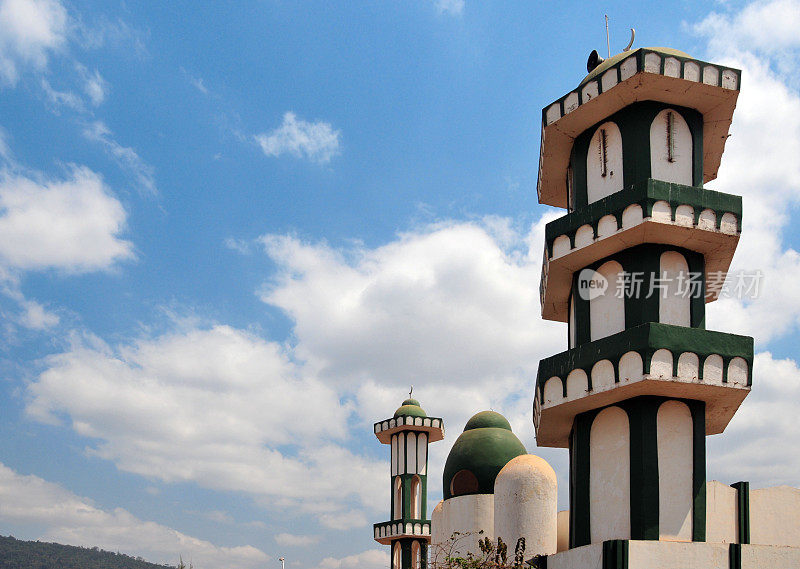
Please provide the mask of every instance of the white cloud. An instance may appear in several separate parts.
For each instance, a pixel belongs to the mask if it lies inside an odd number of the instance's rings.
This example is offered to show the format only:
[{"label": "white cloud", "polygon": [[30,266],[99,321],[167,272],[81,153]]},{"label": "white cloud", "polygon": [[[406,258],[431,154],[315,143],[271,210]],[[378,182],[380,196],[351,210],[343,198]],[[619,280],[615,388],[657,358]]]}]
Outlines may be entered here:
[{"label": "white cloud", "polygon": [[[538,294],[540,244],[536,241],[536,254],[527,255],[528,235],[499,233],[488,223],[443,223],[400,236],[396,241],[374,249],[357,248],[341,252],[323,244],[308,244],[287,236],[266,235],[260,239],[266,251],[280,269],[276,277],[262,292],[263,301],[282,309],[294,320],[298,355],[327,377],[349,386],[369,385],[371,381],[405,387],[420,380],[430,389],[434,386],[469,388],[535,375],[540,356],[562,350],[566,335],[563,325],[541,321]],[[535,232],[541,233],[544,223],[539,223]]]},{"label": "white cloud", "polygon": [[126,213],[122,205],[111,193],[99,175],[86,168],[74,167],[68,178],[61,180],[37,180],[6,172],[0,175],[0,264],[8,268],[27,270],[53,268],[73,272],[81,272],[108,268],[119,261],[134,258],[132,243],[119,238],[126,224]]},{"label": "white cloud", "polygon": [[327,557],[320,562],[318,569],[349,569],[353,568],[366,569],[384,569],[389,563],[389,558],[388,549],[372,549],[361,553],[340,558]]},{"label": "white cloud", "polygon": [[338,444],[348,435],[349,406],[340,402],[337,392],[308,376],[302,377],[281,346],[224,325],[208,329],[191,329],[139,341],[113,350],[94,339],[78,340],[70,351],[46,359],[47,370],[28,386],[28,414],[39,421],[58,424],[64,417],[78,434],[98,441],[88,452],[114,462],[120,469],[168,482],[190,481],[212,489],[245,492],[261,502],[314,515],[325,524],[333,516],[339,529],[367,523],[363,514],[348,513],[359,508],[375,508],[383,494],[379,481],[385,466],[354,454]]},{"label": "white cloud", "polygon": [[0,522],[6,527],[11,524],[32,524],[44,528],[38,539],[80,546],[97,546],[103,549],[144,556],[152,561],[175,564],[179,556],[192,558],[197,569],[232,568],[251,569],[262,566],[269,557],[263,551],[251,546],[221,547],[153,522],[140,520],[121,507],[108,511],[96,507],[87,499],[76,495],[59,486],[32,475],[21,475],[0,463]]},{"label": "white cloud", "polygon": [[329,162],[331,158],[339,153],[340,145],[340,131],[334,130],[330,124],[322,121],[308,122],[297,118],[293,112],[288,112],[284,114],[282,125],[267,133],[257,135],[253,138],[258,143],[265,155],[277,157],[287,153],[299,158],[303,157],[315,162],[322,164]]},{"label": "white cloud", "polygon": [[90,71],[83,65],[77,63],[76,67],[81,77],[84,92],[89,98],[92,105],[97,106],[103,103],[107,95],[110,88],[109,84],[101,75],[98,70]]},{"label": "white cloud", "polygon": [[774,359],[769,352],[755,355],[753,389],[722,436],[709,438],[709,477],[729,482],[748,480],[756,487],[762,487],[786,484],[797,486],[800,467],[800,425],[797,420],[800,397],[800,369],[795,361],[788,359]]},{"label": "white cloud", "polygon": [[66,40],[68,19],[66,10],[62,4],[56,0],[3,0],[0,4],[0,76],[8,84],[14,85],[18,80],[21,68],[28,66],[40,71],[46,67],[49,54],[62,47]]},{"label": "white cloud", "polygon": [[192,85],[202,93],[207,95],[209,92],[208,88],[206,87],[202,78],[190,77],[190,81]]},{"label": "white cloud", "polygon": [[[784,242],[788,230],[793,227],[792,207],[800,203],[800,164],[796,158],[800,152],[800,93],[787,83],[787,78],[775,63],[774,53],[756,53],[768,43],[774,29],[780,31],[787,6],[793,6],[800,15],[800,2],[754,3],[737,15],[725,17],[724,25],[711,25],[723,16],[712,15],[696,29],[709,37],[710,50],[709,59],[740,67],[743,71],[742,88],[718,178],[708,188],[743,196],[744,219],[742,236],[732,267],[733,271],[761,271],[763,275],[761,295],[755,301],[724,299],[708,305],[709,324],[716,328],[754,336],[760,345],[795,331],[800,323],[800,292],[796,284],[800,278],[800,254]],[[792,61],[793,68],[797,70],[796,60]]]},{"label": "white cloud", "polygon": [[59,323],[60,319],[58,315],[52,312],[47,311],[44,306],[35,301],[27,299],[23,299],[21,304],[24,310],[20,319],[20,323],[27,328],[37,330],[43,330],[54,327]]},{"label": "white cloud", "polygon": [[[357,247],[341,251],[324,244],[309,244],[292,237],[268,235],[259,239],[278,268],[277,276],[262,291],[262,300],[285,311],[294,321],[295,354],[311,370],[356,396],[363,429],[391,414],[406,395],[410,385],[428,413],[445,418],[448,431],[445,441],[431,446],[430,480],[439,480],[448,449],[468,417],[478,411],[493,408],[506,414],[520,437],[533,449],[533,430],[530,407],[539,359],[566,349],[565,325],[541,320],[538,288],[543,231],[551,213],[539,220],[529,232],[515,231],[505,219],[489,218],[476,222],[440,223],[404,234],[389,244],[372,249]],[[429,491],[435,496],[439,488],[434,484]]]},{"label": "white cloud", "polygon": [[212,511],[202,512],[200,515],[206,519],[217,523],[224,524],[230,524],[234,523],[234,518],[228,513],[224,511],[218,510],[210,510]]},{"label": "white cloud", "polygon": [[48,80],[43,78],[41,81],[41,87],[54,113],[59,114],[60,108],[65,107],[80,112],[85,111],[83,101],[78,95],[70,91],[61,91],[54,89]]},{"label": "white cloud", "polygon": [[441,14],[448,14],[458,16],[462,14],[465,6],[465,0],[436,0],[435,4],[437,11]]},{"label": "white cloud", "polygon": [[753,1],[736,14],[711,13],[695,27],[696,32],[709,38],[709,47],[711,51],[725,51],[737,46],[743,49],[773,53],[782,50],[800,47],[800,36],[796,33],[800,26],[800,3],[796,0]]},{"label": "white cloud", "polygon": [[102,121],[96,121],[86,126],[83,132],[84,136],[88,139],[102,144],[106,151],[117,163],[121,168],[125,170],[135,178],[140,189],[149,195],[156,195],[158,191],[155,181],[155,175],[153,167],[144,162],[134,149],[123,146],[115,140],[109,128]]},{"label": "white cloud", "polygon": [[228,237],[223,242],[226,248],[230,249],[244,255],[247,255],[251,253],[251,245],[250,241]]},{"label": "white cloud", "polygon": [[319,542],[320,537],[315,535],[298,535],[287,533],[280,533],[274,536],[275,541],[280,545],[290,547],[307,547]]}]

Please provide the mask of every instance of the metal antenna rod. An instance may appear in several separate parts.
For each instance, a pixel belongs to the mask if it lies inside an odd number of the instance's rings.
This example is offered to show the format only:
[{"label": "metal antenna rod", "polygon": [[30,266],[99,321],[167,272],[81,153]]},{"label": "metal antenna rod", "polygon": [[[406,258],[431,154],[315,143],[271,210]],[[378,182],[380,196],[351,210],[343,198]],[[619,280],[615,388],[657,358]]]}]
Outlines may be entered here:
[{"label": "metal antenna rod", "polygon": [[606,29],[607,43],[608,56],[610,59],[611,55],[610,46],[609,25],[609,20],[608,15],[605,15],[605,25]]}]

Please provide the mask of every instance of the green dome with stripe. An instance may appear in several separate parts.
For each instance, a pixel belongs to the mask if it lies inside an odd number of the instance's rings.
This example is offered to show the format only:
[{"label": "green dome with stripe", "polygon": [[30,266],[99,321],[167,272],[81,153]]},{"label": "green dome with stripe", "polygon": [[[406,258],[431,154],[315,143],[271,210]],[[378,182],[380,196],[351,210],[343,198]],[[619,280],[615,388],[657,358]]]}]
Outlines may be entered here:
[{"label": "green dome with stripe", "polygon": [[493,411],[483,411],[473,416],[467,423],[463,432],[455,442],[449,454],[445,465],[443,477],[443,498],[448,499],[459,495],[476,494],[493,494],[495,480],[499,472],[511,459],[527,453],[525,447],[512,431],[509,422],[500,414]]}]

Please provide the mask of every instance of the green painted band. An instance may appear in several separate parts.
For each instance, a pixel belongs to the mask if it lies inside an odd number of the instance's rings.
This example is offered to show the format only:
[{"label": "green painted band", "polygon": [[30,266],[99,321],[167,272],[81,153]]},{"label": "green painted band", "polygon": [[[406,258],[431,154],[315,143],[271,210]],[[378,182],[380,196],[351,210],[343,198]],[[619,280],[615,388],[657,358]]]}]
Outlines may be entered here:
[{"label": "green painted band", "polygon": [[[649,372],[649,355],[662,348],[669,350],[674,354],[673,366],[677,366],[677,355],[686,352],[694,353],[703,359],[713,354],[719,355],[725,360],[740,356],[748,363],[748,385],[751,385],[754,342],[752,337],[743,336],[701,329],[650,322],[623,331],[608,337],[582,344],[572,349],[541,360],[538,368],[537,381],[540,397],[543,397],[544,383],[552,377],[559,377],[565,387],[567,375],[574,369],[582,369],[589,375],[594,364],[602,360],[609,360],[616,365],[626,352],[637,352],[642,356],[645,374]],[[723,378],[727,377],[725,368]]]},{"label": "green painted band", "polygon": [[561,235],[569,235],[571,246],[575,245],[575,233],[581,226],[590,225],[597,237],[599,219],[607,215],[614,215],[617,220],[617,228],[621,228],[622,213],[629,205],[640,204],[646,217],[656,201],[665,201],[669,203],[674,213],[676,207],[680,205],[691,205],[695,212],[695,223],[702,210],[709,209],[715,212],[718,227],[723,213],[731,213],[737,218],[737,223],[741,228],[742,214],[742,200],[740,196],[708,190],[701,187],[689,186],[648,178],[620,191],[578,209],[546,224],[545,239],[548,255],[552,256],[553,241]]}]

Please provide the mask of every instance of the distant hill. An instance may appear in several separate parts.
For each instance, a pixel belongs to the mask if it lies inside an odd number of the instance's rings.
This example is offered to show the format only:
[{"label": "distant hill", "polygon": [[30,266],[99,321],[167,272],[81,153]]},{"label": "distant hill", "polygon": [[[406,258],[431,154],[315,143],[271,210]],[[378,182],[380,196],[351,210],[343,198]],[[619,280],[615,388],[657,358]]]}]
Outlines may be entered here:
[{"label": "distant hill", "polygon": [[174,566],[153,564],[127,555],[105,551],[97,548],[87,548],[35,541],[24,541],[9,537],[0,536],[0,569],[163,569],[167,568],[174,569]]}]

